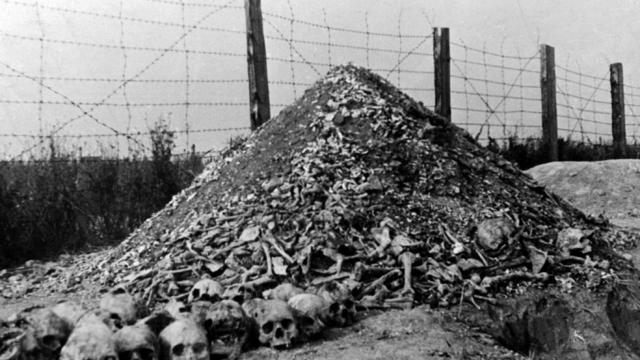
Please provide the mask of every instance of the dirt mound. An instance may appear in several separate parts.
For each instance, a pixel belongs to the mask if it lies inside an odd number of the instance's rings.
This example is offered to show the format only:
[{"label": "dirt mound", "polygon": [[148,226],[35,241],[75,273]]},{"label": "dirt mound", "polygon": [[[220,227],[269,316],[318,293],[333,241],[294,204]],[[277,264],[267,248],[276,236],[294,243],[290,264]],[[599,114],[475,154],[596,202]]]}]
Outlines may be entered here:
[{"label": "dirt mound", "polygon": [[634,159],[621,159],[593,162],[556,162],[540,165],[528,170],[526,172],[551,191],[566,199],[571,204],[587,214],[594,216],[603,216],[610,219],[614,224],[627,227],[640,228],[640,160]]},{"label": "dirt mound", "polygon": [[299,99],[247,139],[234,145],[204,171],[192,185],[151,218],[118,247],[70,271],[63,277],[54,274],[39,286],[72,289],[84,279],[106,285],[125,284],[149,303],[185,296],[195,282],[205,274],[218,279],[225,287],[255,293],[287,280],[304,287],[340,282],[366,307],[410,307],[419,302],[442,307],[465,301],[491,300],[496,292],[518,292],[529,286],[562,277],[575,277],[577,282],[597,287],[611,270],[609,247],[629,240],[593,222],[499,156],[479,146],[466,132],[437,116],[375,74],[352,65],[335,68]]}]

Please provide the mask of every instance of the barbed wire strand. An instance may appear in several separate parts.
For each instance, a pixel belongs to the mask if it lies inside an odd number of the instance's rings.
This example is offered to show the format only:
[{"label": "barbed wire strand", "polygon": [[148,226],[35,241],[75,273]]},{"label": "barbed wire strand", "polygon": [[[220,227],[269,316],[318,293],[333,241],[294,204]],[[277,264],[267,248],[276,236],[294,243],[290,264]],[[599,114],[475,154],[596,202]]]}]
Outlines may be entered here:
[{"label": "barbed wire strand", "polygon": [[[519,82],[520,92],[519,96],[519,100],[520,108],[524,110],[524,76],[521,76]],[[517,59],[519,67],[523,67],[522,63],[523,59],[521,57],[520,51],[519,47],[516,47],[516,50],[518,59]],[[524,128],[524,113],[521,112],[520,115],[519,119],[519,123],[520,127]],[[516,136],[518,136],[518,130],[516,127]]]},{"label": "barbed wire strand", "polygon": [[[185,36],[182,40],[183,49],[184,51],[185,73],[185,97],[184,116],[184,120],[185,138],[186,148],[189,149],[189,129],[190,125],[189,120],[189,112],[190,90],[190,63],[189,54],[187,46],[187,40]],[[183,27],[183,32],[186,31],[185,6],[184,0],[180,0],[181,16],[181,20]]]},{"label": "barbed wire strand", "polygon": [[[80,105],[64,94],[53,88],[43,83],[43,87],[57,95],[63,98],[69,102],[69,104],[77,108],[85,115],[89,117],[97,123],[110,130],[117,134],[119,133],[125,136],[127,135],[120,132],[116,129],[98,119]],[[10,65],[0,61],[0,65],[4,66],[10,70],[22,75],[22,76],[31,80],[38,83],[38,79],[28,75],[15,68]],[[11,159],[15,159],[20,157],[36,147],[42,145],[46,139],[41,139],[37,144],[22,152],[18,155]],[[143,144],[138,142],[137,140],[133,139],[135,141],[141,146],[146,148]],[[52,135],[56,133],[53,131],[49,134]],[[128,138],[132,137],[127,136]]]},{"label": "barbed wire strand", "polygon": [[[486,42],[483,42],[482,54],[483,68],[484,74],[485,96],[488,101],[491,101],[489,93],[488,72],[487,62],[486,55]],[[487,121],[487,138],[491,138],[491,123]],[[495,111],[498,107],[494,107],[490,112],[488,107],[486,110],[486,117],[489,117],[490,113]],[[503,126],[507,121],[501,121]],[[503,71],[503,68],[499,69]]]},{"label": "barbed wire strand", "polygon": [[[506,57],[502,56],[500,58],[502,67],[501,68],[501,76],[503,84],[502,87],[502,93],[506,95],[506,88],[505,84],[506,82],[504,66],[505,66],[505,58]],[[503,118],[507,120],[507,116],[506,109],[509,97],[506,97],[505,100],[502,105],[503,114]],[[500,53],[503,54],[504,52],[504,42],[505,40],[503,36],[500,47]],[[504,125],[503,123],[503,136],[507,138],[507,128],[506,121]]]},{"label": "barbed wire strand", "polygon": [[398,35],[397,42],[398,46],[398,50],[397,63],[399,64],[397,70],[397,86],[401,88],[401,78],[400,74],[401,54],[403,48],[402,45],[402,27],[401,29],[402,22],[403,8],[401,8],[398,15],[397,29]]},{"label": "barbed wire strand", "polygon": [[[291,49],[301,58],[300,64],[301,63],[308,65],[319,77],[322,74],[317,69],[314,64],[319,65],[326,65],[321,63],[313,63],[306,59],[297,49],[294,45],[292,41],[287,40],[290,44]],[[264,22],[265,22],[275,30],[279,35],[281,39],[286,39],[283,33],[271,22],[267,18],[263,18]],[[269,57],[269,59],[277,61],[289,62],[292,60],[283,59],[275,57]],[[291,81],[295,84],[295,79]]]},{"label": "barbed wire strand", "polygon": [[[118,13],[120,21],[119,23],[120,27],[120,41],[123,63],[122,68],[122,72],[121,81],[125,82],[127,78],[128,66],[128,56],[127,51],[125,45],[125,26],[123,18],[124,8],[124,0],[120,0],[119,5],[119,13]],[[132,123],[132,116],[131,107],[129,106],[128,87],[127,85],[124,85],[122,89],[123,100],[124,100],[126,105],[127,123],[126,132],[129,134]],[[129,156],[134,150],[131,141],[127,138],[127,149]]]},{"label": "barbed wire strand", "polygon": [[330,67],[333,67],[332,56],[332,49],[333,45],[332,44],[331,29],[328,23],[326,10],[323,6],[322,10],[323,16],[323,21],[326,27],[327,35],[327,43],[330,45],[325,48],[327,48],[327,52],[328,62]]},{"label": "barbed wire strand", "polygon": [[38,26],[40,33],[40,39],[39,43],[40,47],[39,52],[39,69],[38,80],[39,84],[38,91],[39,102],[37,110],[38,117],[39,131],[39,135],[42,136],[44,132],[43,121],[43,81],[45,61],[44,58],[44,46],[45,30],[40,11],[40,8],[38,0],[36,0],[35,5],[36,21],[37,19]]},{"label": "barbed wire strand", "polygon": [[366,33],[365,32],[366,40],[366,64],[367,68],[370,68],[370,53],[369,49],[370,43],[370,37],[369,26],[368,11],[365,11],[364,16],[365,25]]},{"label": "barbed wire strand", "polygon": [[[194,25],[190,26],[188,31],[182,34],[162,52],[135,74],[131,79],[136,79],[142,75],[162,58],[172,49],[179,44],[182,39],[187,36],[193,31],[198,28],[198,26],[209,18],[214,14],[224,9],[235,0],[229,0],[228,2],[213,9],[200,18]],[[88,116],[103,103],[105,103],[118,92],[124,86],[131,80],[127,78],[127,81],[122,82],[110,92],[94,107],[86,111],[83,109],[80,115],[66,120],[51,131],[50,134],[54,135],[73,122],[85,116]],[[14,158],[20,157],[30,151],[34,148],[41,145],[45,141],[44,139],[36,144],[24,150]],[[25,77],[30,78],[30,77],[5,63],[2,63],[4,66],[17,73],[23,74]],[[63,95],[50,87],[48,88],[60,95]],[[67,96],[62,96],[69,100]]]},{"label": "barbed wire strand", "polygon": [[[425,36],[416,46],[403,57],[399,60],[397,64],[389,70],[385,77],[388,79],[388,78],[393,72],[397,70],[400,71],[399,69],[402,64],[409,56],[413,55],[415,51],[421,47],[427,40],[431,38],[431,36]],[[401,70],[406,72],[408,72],[405,70]],[[413,71],[417,73],[419,72],[417,71]],[[422,72],[425,73],[429,73],[427,72]]]},{"label": "barbed wire strand", "polygon": [[296,80],[295,68],[294,63],[294,50],[293,46],[294,36],[294,12],[292,4],[290,0],[287,0],[287,4],[290,15],[291,20],[289,22],[289,36],[288,40],[289,50],[289,57],[290,77],[292,85],[291,84],[293,94],[293,98],[296,99],[297,97],[297,87],[295,86]]},{"label": "barbed wire strand", "polygon": [[[39,4],[42,9],[47,9],[51,11],[60,12],[75,15],[81,15],[109,19],[116,21],[120,21],[117,15],[102,13],[91,11]],[[128,17],[123,17],[123,21],[140,23],[149,25],[153,25],[169,27],[173,27],[181,29],[182,25],[178,22],[174,22],[160,21],[151,19],[139,18],[127,16]],[[245,31],[233,29],[207,26],[201,26],[198,30],[212,32],[222,32],[245,36]],[[16,0],[0,0],[3,3],[27,7],[34,7],[33,3],[24,2]],[[244,7],[234,6],[224,6],[224,9],[229,9],[244,10]],[[216,5],[211,2],[210,8],[220,8],[224,5]]]}]

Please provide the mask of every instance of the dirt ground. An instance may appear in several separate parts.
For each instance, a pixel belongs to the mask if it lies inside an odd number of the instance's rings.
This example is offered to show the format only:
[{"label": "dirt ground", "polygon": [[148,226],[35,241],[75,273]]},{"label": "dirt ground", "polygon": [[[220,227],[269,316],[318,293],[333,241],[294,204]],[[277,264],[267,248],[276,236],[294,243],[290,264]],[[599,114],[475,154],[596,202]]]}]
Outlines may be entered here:
[{"label": "dirt ground", "polygon": [[[487,304],[483,304],[480,310],[470,305],[435,311],[424,305],[410,310],[398,310],[363,313],[361,319],[351,327],[327,330],[321,339],[284,351],[278,351],[266,348],[254,349],[243,354],[242,359],[470,359],[499,359],[538,358],[532,355],[524,357],[501,346],[493,336],[496,324],[486,311]],[[528,171],[531,176],[585,212],[595,215],[603,214],[610,217],[615,224],[640,229],[640,195],[635,187],[640,187],[640,160],[617,160],[597,163],[553,163],[540,166]],[[604,310],[607,295],[576,289],[576,291],[558,295],[569,302],[571,310],[571,345],[567,352],[552,358],[577,359],[632,359],[637,358],[618,344],[614,337]],[[66,295],[46,296],[40,293],[28,295],[18,301],[0,298],[0,320],[23,308],[38,304],[51,304],[63,299],[72,299],[90,306],[94,303],[100,289],[86,281],[81,291]],[[640,252],[630,252],[640,266]]]},{"label": "dirt ground", "polygon": [[610,219],[612,223],[620,226],[640,229],[640,160],[634,159],[622,159],[594,162],[554,162],[540,165],[525,171],[541,184],[546,186],[549,190],[559,195],[576,207],[586,213],[595,216],[602,215]]}]

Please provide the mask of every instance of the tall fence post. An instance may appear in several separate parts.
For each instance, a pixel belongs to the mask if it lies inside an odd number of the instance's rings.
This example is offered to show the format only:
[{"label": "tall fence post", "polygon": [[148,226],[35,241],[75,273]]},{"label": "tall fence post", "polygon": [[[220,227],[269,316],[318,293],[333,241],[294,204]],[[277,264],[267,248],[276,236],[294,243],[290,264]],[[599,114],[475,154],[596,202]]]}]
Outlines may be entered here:
[{"label": "tall fence post", "polygon": [[450,59],[449,36],[449,28],[433,28],[433,45],[434,67],[435,106],[435,112],[451,121],[450,81]]},{"label": "tall fence post", "polygon": [[540,82],[541,90],[542,116],[542,144],[548,161],[558,161],[558,132],[557,119],[556,96],[556,84],[554,48],[548,45],[542,44],[540,49],[541,57],[540,59],[541,63]]},{"label": "tall fence post", "polygon": [[247,48],[248,75],[249,89],[250,113],[251,128],[253,131],[270,118],[270,106],[267,69],[266,49],[264,37],[261,7],[261,0],[245,0]]},{"label": "tall fence post", "polygon": [[611,93],[612,115],[613,154],[614,158],[620,158],[626,155],[625,105],[624,100],[623,68],[622,63],[615,63],[610,65],[610,79]]}]

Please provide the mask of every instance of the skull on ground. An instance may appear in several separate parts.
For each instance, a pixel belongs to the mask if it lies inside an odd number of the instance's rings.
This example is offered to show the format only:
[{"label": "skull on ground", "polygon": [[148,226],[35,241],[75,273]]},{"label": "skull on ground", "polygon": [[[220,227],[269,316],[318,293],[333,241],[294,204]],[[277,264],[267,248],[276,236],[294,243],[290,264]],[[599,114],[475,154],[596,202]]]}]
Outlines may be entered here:
[{"label": "skull on ground", "polygon": [[71,331],[66,322],[49,308],[34,309],[23,317],[26,322],[26,330],[25,337],[22,341],[22,353],[25,359],[57,359],[62,348],[66,343]]},{"label": "skull on ground", "polygon": [[328,283],[318,289],[317,294],[323,298],[328,304],[328,321],[330,325],[339,326],[346,326],[354,322],[357,314],[356,303],[349,289],[344,285],[340,283]]},{"label": "skull on ground", "polygon": [[136,302],[132,295],[123,287],[117,287],[102,296],[99,307],[106,317],[106,321],[114,332],[126,325],[133,325],[137,319],[137,307]]},{"label": "skull on ground", "polygon": [[283,283],[270,290],[265,291],[264,297],[267,299],[279,300],[287,302],[292,297],[296,295],[304,293],[303,290],[289,283]]},{"label": "skull on ground", "polygon": [[132,326],[126,326],[119,330],[114,335],[114,341],[119,360],[159,360],[159,345],[156,335],[146,326],[142,324],[137,324]]},{"label": "skull on ground", "polygon": [[79,319],[85,314],[87,310],[79,304],[75,302],[71,301],[63,301],[53,306],[51,309],[53,312],[64,320],[69,330],[72,331]]},{"label": "skull on ground", "polygon": [[201,301],[196,301],[190,304],[186,307],[189,311],[188,317],[199,325],[203,327],[206,319],[207,314],[211,307],[215,304],[208,301],[200,300]]},{"label": "skull on ground", "polygon": [[235,284],[237,285],[230,286],[226,288],[223,294],[223,299],[236,301],[237,303],[242,304],[247,300],[253,299],[255,292],[252,288],[245,286],[241,284]]},{"label": "skull on ground", "polygon": [[208,278],[204,278],[195,283],[188,296],[188,303],[200,300],[214,302],[221,300],[224,292],[224,289],[220,283],[212,279]]},{"label": "skull on ground", "polygon": [[160,334],[161,360],[209,360],[209,347],[205,330],[200,325],[189,319],[179,319],[166,327]]},{"label": "skull on ground", "polygon": [[173,298],[165,305],[164,310],[168,312],[172,317],[177,318],[175,319],[189,316],[191,307],[186,305],[182,302]]},{"label": "skull on ground", "polygon": [[314,294],[303,293],[294,296],[289,299],[288,304],[291,308],[296,316],[299,329],[304,336],[311,337],[318,335],[326,327],[325,322],[328,317],[328,303],[321,297]]},{"label": "skull on ground", "polygon": [[85,360],[89,359],[96,360],[117,360],[118,358],[111,329],[96,314],[87,314],[79,320],[65,345],[61,350],[60,360]]},{"label": "skull on ground", "polygon": [[298,337],[299,333],[293,312],[286,302],[279,300],[271,300],[253,299],[243,304],[243,309],[253,318],[258,330],[258,338],[259,342],[265,345],[269,345],[274,348],[288,348]]},{"label": "skull on ground", "polygon": [[248,339],[250,331],[250,324],[248,318],[240,304],[232,300],[224,300],[211,306],[207,312],[204,325],[210,344],[210,350],[213,357],[222,357],[232,359],[237,358],[240,354]]}]

